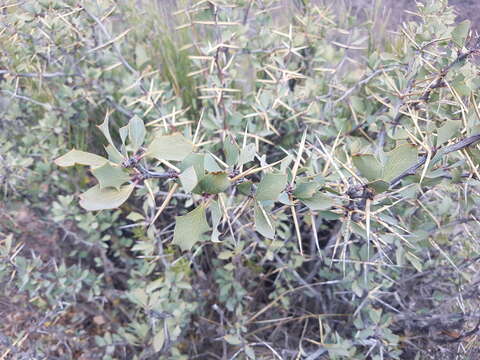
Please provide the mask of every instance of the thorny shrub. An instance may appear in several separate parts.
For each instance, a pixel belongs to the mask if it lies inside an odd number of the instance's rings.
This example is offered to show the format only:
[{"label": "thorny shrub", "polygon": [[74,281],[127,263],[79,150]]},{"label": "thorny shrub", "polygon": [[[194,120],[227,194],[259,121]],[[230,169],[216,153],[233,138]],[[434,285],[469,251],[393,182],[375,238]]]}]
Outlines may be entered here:
[{"label": "thorny shrub", "polygon": [[[478,344],[479,175],[480,112],[478,105],[478,40],[471,34],[468,20],[456,25],[453,10],[440,0],[419,3],[413,19],[387,35],[378,4],[356,17],[338,2],[265,0],[148,2],[74,1],[44,0],[2,4],[1,54],[2,180],[3,192],[0,278],[5,291],[1,358],[70,359],[420,359],[471,356]],[[32,244],[32,238],[48,245]]]}]

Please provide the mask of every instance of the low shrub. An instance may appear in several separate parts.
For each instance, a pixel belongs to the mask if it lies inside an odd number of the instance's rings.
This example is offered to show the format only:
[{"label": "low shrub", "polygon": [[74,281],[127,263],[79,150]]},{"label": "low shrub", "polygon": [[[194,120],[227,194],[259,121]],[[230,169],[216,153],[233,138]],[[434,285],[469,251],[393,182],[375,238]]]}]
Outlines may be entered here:
[{"label": "low shrub", "polygon": [[381,19],[379,2],[365,13],[348,13],[347,8],[317,1],[249,1],[83,2],[44,0],[4,6],[6,28],[0,33],[2,64],[2,153],[1,157],[3,194],[0,280],[5,290],[2,312],[7,320],[1,331],[2,358],[89,359],[405,359],[474,358],[478,342],[478,216],[480,118],[476,56],[480,49],[467,21],[456,23],[454,13],[445,0],[419,3],[414,19],[385,34],[388,24]]}]

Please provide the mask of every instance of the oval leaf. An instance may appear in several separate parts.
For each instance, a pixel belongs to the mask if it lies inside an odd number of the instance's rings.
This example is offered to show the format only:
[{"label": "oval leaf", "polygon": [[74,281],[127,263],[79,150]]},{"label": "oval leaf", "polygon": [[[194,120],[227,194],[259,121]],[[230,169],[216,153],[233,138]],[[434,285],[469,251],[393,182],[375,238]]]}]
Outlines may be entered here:
[{"label": "oval leaf", "polygon": [[77,164],[81,165],[94,166],[100,166],[104,164],[109,161],[107,159],[98,155],[78,150],[72,149],[72,150],[58,158],[54,161],[57,166],[64,167],[68,167],[73,166]]},{"label": "oval leaf", "polygon": [[228,343],[232,345],[240,345],[242,342],[241,338],[239,336],[230,334],[228,334],[224,336],[224,340]]},{"label": "oval leaf", "polygon": [[312,181],[310,182],[306,182],[297,184],[293,193],[294,196],[299,199],[308,199],[312,198],[320,187],[321,185],[317,182]]},{"label": "oval leaf", "polygon": [[262,179],[259,184],[257,188],[256,195],[257,200],[261,201],[268,200],[276,200],[280,194],[285,188],[287,184],[287,175],[282,174],[278,174],[268,173]]},{"label": "oval leaf", "polygon": [[256,231],[262,235],[267,238],[273,239],[275,236],[275,226],[273,221],[266,212],[260,203],[256,202],[254,209],[255,219],[255,225]]},{"label": "oval leaf", "polygon": [[193,153],[189,155],[177,166],[181,169],[180,170],[184,171],[188,169],[189,167],[193,166],[194,169],[197,177],[197,180],[201,180],[205,175],[205,168],[204,163],[205,155],[201,154]]},{"label": "oval leaf", "polygon": [[253,185],[251,181],[244,181],[237,185],[236,188],[239,193],[247,196],[251,196],[252,190]]},{"label": "oval leaf", "polygon": [[165,135],[157,136],[154,140],[150,145],[148,149],[148,154],[160,160],[169,160],[180,161],[186,158],[193,150],[193,143],[180,134],[174,134],[170,135]]},{"label": "oval leaf", "polygon": [[111,146],[111,150],[109,150],[113,153],[116,153],[116,157],[122,157],[121,153],[119,152],[114,143],[109,130],[109,117],[107,116],[102,124],[96,126],[101,130],[101,131]]},{"label": "oval leaf", "polygon": [[128,133],[130,144],[135,152],[142,146],[146,135],[146,131],[143,120],[136,115],[128,122]]},{"label": "oval leaf", "polygon": [[471,24],[469,20],[465,20],[455,27],[455,28],[452,32],[452,39],[459,47],[463,47],[465,43],[467,37],[469,33],[470,28],[470,24]]},{"label": "oval leaf", "polygon": [[302,202],[311,210],[317,211],[330,209],[335,203],[334,199],[333,199],[322,193],[318,192],[310,198],[308,199],[302,199]]},{"label": "oval leaf", "polygon": [[255,144],[252,143],[245,146],[245,147],[241,149],[240,154],[238,158],[238,165],[241,166],[245,164],[254,160],[256,153],[256,148]]},{"label": "oval leaf", "polygon": [[438,129],[437,144],[437,145],[441,145],[452,138],[458,135],[458,133],[461,127],[461,121],[448,120]]},{"label": "oval leaf", "polygon": [[204,158],[204,166],[205,170],[209,172],[213,172],[222,171],[222,169],[218,164],[214,157],[210,154],[206,154]]},{"label": "oval leaf", "polygon": [[211,215],[213,230],[211,236],[212,243],[213,242],[220,242],[219,237],[222,233],[217,229],[220,224],[222,217],[222,213],[220,205],[218,201],[213,201],[210,207]]},{"label": "oval leaf", "polygon": [[118,190],[111,188],[107,188],[101,189],[99,185],[93,187],[84,193],[80,195],[80,204],[85,210],[89,211],[93,211],[118,208],[120,206],[128,199],[134,189],[134,185],[130,184],[122,187]]},{"label": "oval leaf", "polygon": [[361,175],[370,181],[376,180],[382,177],[382,167],[380,163],[373,155],[369,154],[360,154],[352,156],[352,160],[354,165],[359,171]]},{"label": "oval leaf", "polygon": [[386,154],[387,159],[386,164],[384,169],[383,180],[389,182],[396,177],[413,165],[417,162],[418,156],[418,151],[416,147],[410,144],[404,144],[397,147],[391,151]]},{"label": "oval leaf", "polygon": [[121,164],[124,160],[124,158],[118,150],[111,145],[109,143],[109,145],[105,147],[105,149],[108,155],[109,160],[114,163],[119,164]]},{"label": "oval leaf", "polygon": [[226,160],[225,159],[226,163],[230,166],[233,166],[238,160],[239,156],[239,152],[238,148],[235,144],[232,139],[226,139],[223,145],[223,150]]},{"label": "oval leaf", "polygon": [[375,192],[375,194],[379,194],[384,192],[388,190],[390,186],[390,184],[389,183],[382,180],[375,180],[377,181],[370,182],[367,186]]},{"label": "oval leaf", "polygon": [[152,341],[153,347],[156,352],[158,352],[162,350],[164,344],[165,338],[164,330],[162,329],[160,329],[154,337]]}]

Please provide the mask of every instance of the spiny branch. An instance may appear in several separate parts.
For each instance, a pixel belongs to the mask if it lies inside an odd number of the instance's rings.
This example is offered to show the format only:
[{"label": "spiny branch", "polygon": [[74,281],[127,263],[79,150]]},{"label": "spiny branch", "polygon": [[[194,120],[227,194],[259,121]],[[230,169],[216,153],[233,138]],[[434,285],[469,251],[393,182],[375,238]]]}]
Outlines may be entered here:
[{"label": "spiny branch", "polygon": [[454,61],[441,70],[438,74],[436,80],[429,85],[424,93],[419,100],[424,102],[428,102],[432,91],[437,88],[445,86],[444,80],[448,73],[456,64],[460,63],[465,60],[473,54],[477,52],[480,48],[476,47],[471,49],[466,52],[459,55],[457,57]]},{"label": "spiny branch", "polygon": [[[423,94],[417,101],[414,101],[410,104],[413,105],[414,109],[418,109],[418,107],[421,102],[426,103],[429,101],[431,93],[435,89],[443,87],[447,84],[444,81],[450,70],[456,65],[467,59],[472,55],[478,53],[480,49],[478,42],[476,46],[469,50],[464,53],[459,54],[456,59],[439,71],[436,76],[436,79],[429,84]],[[401,119],[405,114],[400,111],[401,109],[407,102],[404,98],[398,109],[398,113],[393,121],[393,133],[395,133],[396,127],[399,123]],[[415,77],[412,77],[409,81],[407,85],[406,91],[407,95],[412,90],[415,83]]]},{"label": "spiny branch", "polygon": [[[476,134],[469,137],[459,141],[451,145],[440,148],[434,150],[432,155],[436,155],[437,153],[442,156],[443,156],[456,151],[461,150],[474,144],[480,140],[480,134]],[[390,188],[394,187],[404,178],[411,175],[414,175],[419,168],[424,165],[428,157],[428,154],[426,154],[421,157],[419,161],[410,167],[390,182]]]},{"label": "spiny branch", "polygon": [[358,88],[366,84],[375,77],[386,72],[392,71],[400,67],[401,66],[395,65],[397,66],[393,66],[384,68],[380,68],[374,71],[359,81],[352,87],[346,91],[345,92],[342,96],[334,101],[334,104],[337,104],[349,96]]}]

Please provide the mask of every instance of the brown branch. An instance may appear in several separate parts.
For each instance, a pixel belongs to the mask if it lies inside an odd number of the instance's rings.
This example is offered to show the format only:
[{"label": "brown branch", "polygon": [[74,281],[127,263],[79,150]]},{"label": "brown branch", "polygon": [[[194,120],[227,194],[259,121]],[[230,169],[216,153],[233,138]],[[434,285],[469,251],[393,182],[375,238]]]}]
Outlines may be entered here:
[{"label": "brown branch", "polygon": [[480,134],[475,134],[465,139],[461,140],[456,143],[449,146],[446,146],[442,148],[442,155],[443,155],[456,151],[460,150],[469,146],[479,141],[480,141]]},{"label": "brown branch", "polygon": [[[406,104],[406,100],[404,99],[403,98],[401,104],[399,104],[397,110],[398,112],[393,121],[393,127],[392,131],[394,135],[395,134],[396,128],[400,122],[400,121],[404,115],[401,111],[401,108]],[[403,92],[404,96],[408,96],[406,95],[411,92],[412,89],[415,84],[415,76],[411,78],[410,78],[407,84],[405,91]]]},{"label": "brown branch", "polygon": [[473,48],[462,54],[458,55],[456,59],[451,63],[441,70],[437,75],[437,79],[428,86],[424,94],[420,97],[419,101],[428,102],[432,91],[437,88],[443,87],[445,83],[444,80],[450,70],[457,64],[461,62],[466,59],[477,51],[478,51],[478,48]]},{"label": "brown branch", "polygon": [[245,9],[245,10],[242,22],[243,25],[246,25],[248,20],[249,15],[252,3],[253,3],[253,0],[250,0]]},{"label": "brown branch", "polygon": [[[418,100],[412,103],[414,109],[418,109],[418,105],[422,102],[426,103],[429,101],[431,94],[434,89],[440,88],[446,86],[445,79],[449,71],[457,64],[465,60],[473,54],[478,53],[479,49],[478,43],[476,46],[464,53],[458,55],[456,59],[449,64],[438,72],[434,81],[432,81],[423,94]],[[406,104],[406,100],[402,100],[402,102],[398,108],[398,113],[395,117],[393,121],[393,133],[395,133],[396,127],[399,123],[401,119],[405,114],[400,111],[402,107]],[[414,76],[409,81],[405,93],[407,94],[411,91],[415,83]]]},{"label": "brown branch", "polygon": [[[436,155],[437,153],[442,156],[450,153],[456,151],[461,150],[476,143],[476,142],[480,141],[480,134],[476,134],[469,137],[459,141],[451,145],[443,147],[439,149],[435,149],[432,155]],[[428,155],[424,154],[418,162],[413,165],[399,175],[390,182],[390,188],[396,186],[404,178],[411,175],[414,175],[419,168],[424,165],[427,159]]]}]

